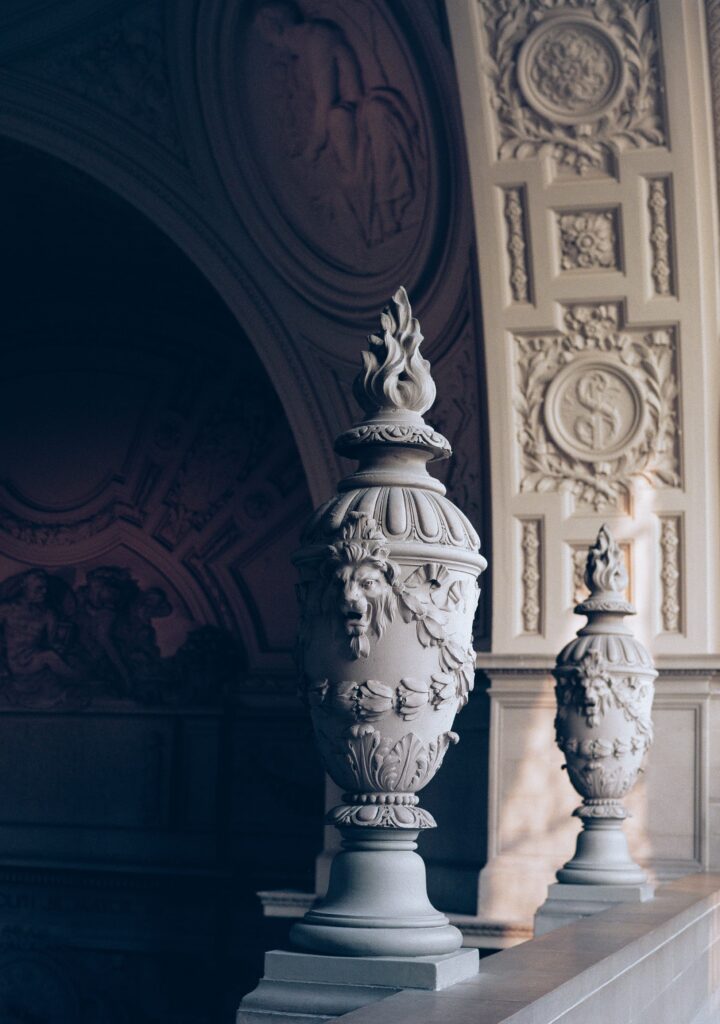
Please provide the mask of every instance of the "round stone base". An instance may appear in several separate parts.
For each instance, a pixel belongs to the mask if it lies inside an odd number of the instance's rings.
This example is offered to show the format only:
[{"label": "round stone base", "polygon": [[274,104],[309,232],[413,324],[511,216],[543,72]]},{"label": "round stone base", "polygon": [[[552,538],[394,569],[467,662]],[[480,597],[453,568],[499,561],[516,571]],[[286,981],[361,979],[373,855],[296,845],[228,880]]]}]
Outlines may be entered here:
[{"label": "round stone base", "polygon": [[622,818],[583,818],[583,829],[578,837],[575,856],[558,871],[556,877],[562,883],[585,885],[641,885],[647,882],[647,875],[631,858],[623,828]]},{"label": "round stone base", "polygon": [[290,941],[298,949],[334,955],[363,956],[423,956],[450,953],[462,947],[462,933],[430,904],[427,894],[425,866],[416,849],[417,831],[386,828],[342,827],[343,848],[333,859],[327,896],[308,912],[291,930]]}]

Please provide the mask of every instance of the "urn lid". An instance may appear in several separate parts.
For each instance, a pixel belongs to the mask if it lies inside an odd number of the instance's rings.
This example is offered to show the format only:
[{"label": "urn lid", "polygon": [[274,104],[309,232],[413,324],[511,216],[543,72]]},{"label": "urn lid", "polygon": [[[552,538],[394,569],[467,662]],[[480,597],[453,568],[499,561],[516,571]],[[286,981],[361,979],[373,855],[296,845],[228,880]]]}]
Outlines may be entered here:
[{"label": "urn lid", "polygon": [[479,552],[480,540],[469,520],[445,495],[445,486],[427,472],[428,462],[451,457],[450,442],[422,418],[435,400],[436,390],[428,361],[419,353],[423,336],[404,287],[400,287],[381,316],[381,332],[369,336],[369,350],[362,353],[363,367],[354,381],[353,394],[366,414],[363,420],[342,433],[335,442],[336,452],[359,461],[356,470],[338,483],[338,493],[314,513],[304,531],[298,561],[309,557],[339,531],[351,512],[371,517],[392,547],[394,556],[428,555],[428,545],[435,549],[435,557],[441,557],[441,551],[481,572],[487,563]]},{"label": "urn lid", "polygon": [[610,669],[656,674],[650,654],[641,642],[635,638],[624,624],[625,615],[635,614],[635,607],[625,599],[624,593],[628,580],[622,552],[605,523],[600,528],[595,544],[589,549],[584,578],[590,592],[587,598],[575,607],[575,613],[588,615],[588,622],[557,656],[555,673],[558,678],[581,664],[601,663]]}]

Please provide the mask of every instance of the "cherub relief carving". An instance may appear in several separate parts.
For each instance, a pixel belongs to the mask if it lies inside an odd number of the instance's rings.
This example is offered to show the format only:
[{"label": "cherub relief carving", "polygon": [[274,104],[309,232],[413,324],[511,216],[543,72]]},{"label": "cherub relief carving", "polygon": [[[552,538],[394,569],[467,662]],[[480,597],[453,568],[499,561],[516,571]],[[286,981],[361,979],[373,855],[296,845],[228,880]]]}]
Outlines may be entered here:
[{"label": "cherub relief carving", "polygon": [[84,584],[74,589],[60,576],[36,567],[0,582],[0,701],[25,707],[86,706],[97,698],[123,699],[147,704],[212,703],[220,699],[228,680],[237,677],[237,652],[231,638],[213,626],[199,626],[191,631],[175,654],[162,656],[154,622],[173,614],[173,607],[161,587],[142,587],[127,567],[99,566],[86,571]]},{"label": "cherub relief carving", "polygon": [[423,160],[416,118],[401,93],[387,85],[369,85],[363,70],[362,54],[352,45],[339,23],[328,19],[306,16],[294,0],[271,0],[260,7],[254,22],[263,40],[275,49],[286,70],[287,154],[313,165],[325,156],[333,165],[338,188],[334,199],[350,211],[368,247],[379,244],[407,227],[406,216],[416,193],[417,163]]},{"label": "cherub relief carving", "polygon": [[62,593],[63,585],[59,580],[51,588],[51,578],[42,569],[33,569],[5,580],[0,588],[0,624],[3,628],[5,662],[10,673],[15,677],[33,676],[45,670],[62,677],[70,677],[74,672],[61,653],[66,634],[60,626],[61,607],[68,595]]},{"label": "cherub relief carving", "polygon": [[343,632],[349,641],[354,658],[368,657],[370,651],[370,635],[380,638],[394,617],[397,606],[397,593],[398,567],[390,561],[386,538],[373,518],[351,511],[343,528],[341,539],[328,548],[331,576],[323,601],[327,609],[339,606]]}]

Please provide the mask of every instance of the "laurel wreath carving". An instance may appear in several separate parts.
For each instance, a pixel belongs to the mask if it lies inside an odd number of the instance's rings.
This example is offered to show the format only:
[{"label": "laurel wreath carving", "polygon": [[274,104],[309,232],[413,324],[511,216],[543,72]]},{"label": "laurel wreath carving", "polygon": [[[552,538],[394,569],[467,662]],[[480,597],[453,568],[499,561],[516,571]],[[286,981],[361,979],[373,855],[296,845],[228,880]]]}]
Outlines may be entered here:
[{"label": "laurel wreath carving", "polygon": [[[594,168],[604,168],[611,157],[627,149],[665,145],[666,141],[657,37],[651,0],[488,0],[481,0],[486,37],[486,70],[492,86],[492,103],[499,126],[497,155],[499,159],[521,158],[538,155],[551,155],[558,163],[581,175]],[[608,32],[617,46],[625,71],[625,85],[607,111],[590,123],[559,124],[530,108],[524,101],[517,79],[517,59],[520,46],[534,27],[548,15],[560,11],[578,11],[578,24],[583,25],[591,17]]]},{"label": "laurel wreath carving", "polygon": [[[620,505],[629,495],[633,478],[642,478],[654,487],[681,487],[678,433],[678,387],[675,367],[676,349],[674,330],[668,327],[638,333],[621,329],[619,307],[612,304],[594,306],[570,306],[565,309],[566,333],[527,336],[516,334],[516,377],[514,404],[517,416],[517,439],[522,455],[522,473],[520,488],[522,492],[569,492],[581,503],[599,511],[610,506]],[[645,421],[636,439],[616,456],[605,461],[583,460],[559,448],[548,434],[544,420],[544,404],[549,384],[562,367],[588,352],[606,355],[638,383],[645,408]]]}]

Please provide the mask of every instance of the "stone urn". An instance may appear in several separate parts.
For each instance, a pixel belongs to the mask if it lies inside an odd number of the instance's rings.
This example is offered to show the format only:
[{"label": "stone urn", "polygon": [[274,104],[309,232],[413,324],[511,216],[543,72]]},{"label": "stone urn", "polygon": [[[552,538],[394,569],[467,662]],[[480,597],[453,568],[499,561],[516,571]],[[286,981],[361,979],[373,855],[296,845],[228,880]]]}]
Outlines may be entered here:
[{"label": "stone urn", "polygon": [[637,780],[653,738],[651,712],[656,672],[647,649],[632,636],[623,619],[636,611],[624,598],[627,579],[622,554],[606,526],[601,527],[594,547],[589,550],[584,580],[591,594],[574,611],[587,616],[588,622],[558,656],[554,672],[557,698],[556,741],[564,755],[570,780],[584,802],[574,813],[582,819],[583,829],[579,836],[575,856],[556,875],[561,883],[635,885],[648,881],[644,872],[630,857],[622,824],[627,815],[622,800]]},{"label": "stone urn", "polygon": [[450,444],[422,419],[436,397],[429,364],[419,353],[422,335],[402,287],[381,317],[382,334],[372,336],[353,390],[367,417],[337,438],[336,451],[359,462],[357,470],[339,483],[338,493],[311,517],[294,561],[299,571],[301,693],[310,709],[316,737],[327,772],[344,791],[343,801],[328,817],[342,831],[343,848],[333,860],[327,896],[292,929],[291,940],[299,948],[337,954],[418,956],[451,952],[461,946],[462,936],[427,900],[424,862],[415,851],[418,831],[436,826],[431,814],[419,806],[417,793],[435,776],[449,747],[459,741],[452,724],[474,684],[472,625],[479,593],[478,576],[486,566],[474,528],[446,496],[444,486],[427,472],[428,461],[451,457]]}]

